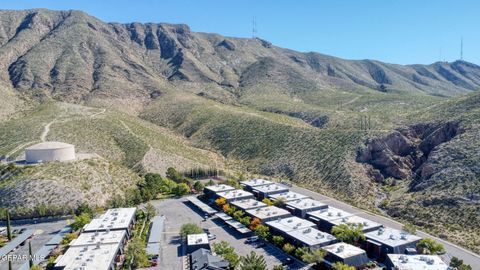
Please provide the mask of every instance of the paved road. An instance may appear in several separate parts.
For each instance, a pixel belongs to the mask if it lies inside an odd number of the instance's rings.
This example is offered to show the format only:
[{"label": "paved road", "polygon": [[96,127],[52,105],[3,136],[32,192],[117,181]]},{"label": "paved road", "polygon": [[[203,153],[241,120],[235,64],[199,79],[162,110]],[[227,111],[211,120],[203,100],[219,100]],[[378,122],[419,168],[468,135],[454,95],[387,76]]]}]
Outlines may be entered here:
[{"label": "paved road", "polygon": [[[244,243],[245,237],[240,236],[235,230],[229,228],[220,220],[215,220],[209,219],[203,222],[203,214],[189,204],[186,204],[186,199],[165,199],[167,200],[155,201],[150,202],[156,207],[159,215],[163,215],[166,217],[165,224],[165,230],[163,233],[160,255],[160,269],[187,269],[185,253],[180,247],[179,231],[182,224],[189,223],[194,223],[205,229],[208,228],[211,233],[216,235],[216,239],[211,242],[228,241],[235,249],[237,254],[244,256],[248,254],[253,250],[258,254],[264,256],[269,269],[276,265],[281,264],[281,260],[285,258],[285,254],[277,249],[268,245],[262,248],[258,248]],[[294,265],[291,269],[300,269],[301,265]]]},{"label": "paved road", "polygon": [[[402,224],[389,218],[371,213],[357,208],[327,196],[297,186],[293,186],[291,189],[292,191],[307,195],[315,199],[326,203],[331,206],[347,211],[382,224],[386,226],[398,229],[402,229]],[[470,251],[442,239],[430,235],[421,231],[417,231],[417,235],[434,239],[444,245],[447,253],[445,256],[448,260],[453,256],[460,258],[466,263],[472,266],[473,269],[480,270],[480,256]]]}]

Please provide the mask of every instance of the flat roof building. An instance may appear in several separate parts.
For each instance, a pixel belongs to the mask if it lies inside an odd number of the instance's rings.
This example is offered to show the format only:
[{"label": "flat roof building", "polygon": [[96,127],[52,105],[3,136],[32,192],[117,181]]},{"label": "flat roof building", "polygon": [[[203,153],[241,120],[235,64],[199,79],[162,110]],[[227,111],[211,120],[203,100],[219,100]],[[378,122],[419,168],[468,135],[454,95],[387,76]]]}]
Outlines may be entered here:
[{"label": "flat roof building", "polygon": [[287,210],[273,206],[268,206],[266,207],[248,210],[245,212],[250,216],[260,219],[261,221],[266,222],[271,221],[276,219],[290,217],[291,215]]},{"label": "flat roof building", "polygon": [[272,231],[280,234],[284,235],[288,232],[295,230],[300,230],[308,228],[311,228],[316,226],[313,222],[293,216],[285,218],[280,218],[266,222],[266,225],[270,227]]},{"label": "flat roof building", "polygon": [[109,209],[102,215],[98,218],[93,219],[90,223],[84,226],[83,231],[86,232],[90,232],[111,230],[126,230],[128,235],[131,230],[135,222],[135,216],[136,208],[116,208],[114,209]]},{"label": "flat roof building", "polygon": [[303,229],[295,230],[287,232],[286,235],[289,239],[297,245],[307,247],[313,249],[317,249],[327,245],[329,245],[334,243],[338,241],[335,237],[328,233],[323,232],[315,228],[305,228]]},{"label": "flat roof building", "polygon": [[209,239],[208,241],[208,236],[205,232],[201,234],[193,234],[187,235],[187,253],[191,253],[201,248],[205,249],[210,250]]},{"label": "flat roof building", "polygon": [[258,199],[262,199],[267,198],[271,195],[274,194],[284,193],[289,191],[289,188],[278,184],[273,183],[271,184],[258,186],[253,188],[252,191]]},{"label": "flat roof building", "polygon": [[231,186],[223,184],[221,184],[217,185],[205,186],[203,191],[207,198],[211,199],[215,199],[218,197],[217,193],[222,192],[233,190],[235,190],[235,188]]},{"label": "flat roof building", "polygon": [[333,207],[329,207],[325,209],[317,210],[310,212],[307,213],[307,218],[317,224],[320,230],[325,231],[330,231],[333,226],[332,221],[339,218],[351,216],[354,215],[350,213]]},{"label": "flat roof building", "polygon": [[222,197],[226,199],[227,202],[230,202],[238,200],[248,199],[252,199],[254,198],[253,194],[247,191],[242,190],[238,189],[234,189],[236,190],[231,190],[222,192],[218,192],[217,195],[218,197]]},{"label": "flat roof building", "polygon": [[250,198],[248,199],[237,200],[230,203],[233,206],[243,211],[260,208],[268,206],[268,205],[260,201]]},{"label": "flat roof building", "polygon": [[364,233],[373,231],[378,229],[382,227],[383,225],[364,218],[355,215],[351,216],[344,217],[330,221],[335,226],[342,224],[353,224],[358,226],[362,226],[362,230]]},{"label": "flat roof building", "polygon": [[369,262],[369,260],[365,251],[359,248],[349,244],[343,242],[337,243],[330,245],[322,247],[327,253],[324,259],[325,265],[330,266],[336,262],[340,262],[355,267],[360,268]]},{"label": "flat roof building", "polygon": [[451,269],[439,256],[433,255],[412,255],[392,254],[388,254],[385,264],[389,270],[444,270]]},{"label": "flat roof building", "polygon": [[247,191],[252,191],[253,189],[253,188],[264,185],[272,184],[273,182],[263,179],[251,179],[251,180],[239,182]]},{"label": "flat roof building", "polygon": [[289,201],[286,205],[286,209],[290,211],[293,214],[302,218],[306,218],[308,212],[312,212],[312,211],[324,209],[328,208],[328,205],[312,199],[310,198],[304,198],[306,199],[301,199]]},{"label": "flat roof building", "polygon": [[279,199],[277,198],[282,198],[287,202],[300,199],[309,198],[308,196],[296,192],[290,191],[283,193],[273,194],[269,196],[269,199],[274,200]]},{"label": "flat roof building", "polygon": [[126,230],[120,231],[109,231],[93,232],[81,233],[78,238],[74,239],[70,244],[70,247],[81,246],[92,246],[108,244],[121,244],[122,248],[126,241]]},{"label": "flat roof building", "polygon": [[421,238],[415,235],[410,234],[406,232],[387,227],[385,228],[381,228],[377,230],[365,233],[366,241],[366,250],[368,254],[374,257],[385,258],[387,254],[405,254],[407,248],[415,248],[417,243]]},{"label": "flat roof building", "polygon": [[120,243],[112,243],[110,244],[87,245],[81,246],[72,246],[62,255],[57,258],[54,269],[57,270],[75,270],[79,269],[88,270],[116,270],[116,259],[120,252]]}]

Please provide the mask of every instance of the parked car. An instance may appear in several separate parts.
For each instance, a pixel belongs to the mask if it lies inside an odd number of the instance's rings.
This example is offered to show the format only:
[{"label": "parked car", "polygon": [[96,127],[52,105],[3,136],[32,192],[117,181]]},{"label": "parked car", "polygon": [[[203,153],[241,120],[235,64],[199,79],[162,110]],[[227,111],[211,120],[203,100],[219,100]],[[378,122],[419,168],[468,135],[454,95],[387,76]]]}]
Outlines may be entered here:
[{"label": "parked car", "polygon": [[248,238],[247,238],[245,242],[245,243],[249,244],[247,243],[254,243],[258,241],[259,241],[259,237],[257,236],[253,236]]},{"label": "parked car", "polygon": [[285,265],[290,265],[294,263],[293,259],[289,257],[288,257],[283,260],[282,261],[282,265],[287,266]]},{"label": "parked car", "polygon": [[216,239],[216,235],[214,234],[208,233],[207,236],[208,236],[208,240],[212,240]]},{"label": "parked car", "polygon": [[258,242],[255,246],[255,248],[259,248],[267,246],[266,245],[266,243],[262,241]]}]

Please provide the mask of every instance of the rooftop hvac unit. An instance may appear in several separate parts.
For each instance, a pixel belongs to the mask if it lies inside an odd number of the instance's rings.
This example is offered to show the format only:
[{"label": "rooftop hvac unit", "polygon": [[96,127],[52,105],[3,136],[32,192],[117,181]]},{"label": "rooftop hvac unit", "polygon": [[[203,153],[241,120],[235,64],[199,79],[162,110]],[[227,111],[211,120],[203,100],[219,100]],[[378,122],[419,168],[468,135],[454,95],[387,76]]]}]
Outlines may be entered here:
[{"label": "rooftop hvac unit", "polygon": [[202,239],[200,238],[196,240],[196,243],[201,243],[202,241]]},{"label": "rooftop hvac unit", "polygon": [[289,223],[293,222],[293,219],[288,219],[287,222]]},{"label": "rooftop hvac unit", "polygon": [[428,260],[427,258],[427,264],[431,264],[430,265],[434,264],[434,259],[429,258]]},{"label": "rooftop hvac unit", "polygon": [[368,222],[366,221],[364,221],[363,224],[364,226],[368,226]]},{"label": "rooftop hvac unit", "polygon": [[402,240],[406,240],[407,238],[407,234],[406,233],[402,233],[401,232],[400,237]]},{"label": "rooftop hvac unit", "polygon": [[384,228],[380,228],[378,231],[378,235],[382,235],[384,232]]},{"label": "rooftop hvac unit", "polygon": [[396,239],[395,235],[391,234],[390,233],[389,239],[393,240],[397,240]]},{"label": "rooftop hvac unit", "polygon": [[339,212],[338,211],[337,216],[342,216],[342,214],[343,213]]},{"label": "rooftop hvac unit", "polygon": [[408,261],[408,257],[403,255],[402,254],[399,258],[400,262],[403,263],[407,263]]},{"label": "rooftop hvac unit", "polygon": [[343,217],[345,218],[342,218],[342,222],[347,222],[348,221],[347,218]]},{"label": "rooftop hvac unit", "polygon": [[[306,202],[305,201],[304,206],[307,206],[308,203]],[[313,204],[312,203],[312,205],[313,205]]]},{"label": "rooftop hvac unit", "polygon": [[337,248],[337,252],[339,253],[344,251],[345,247],[342,245],[341,245]]},{"label": "rooftop hvac unit", "polygon": [[333,216],[333,213],[330,212],[329,211],[327,215],[330,217]]},{"label": "rooftop hvac unit", "polygon": [[298,196],[295,194],[293,194],[293,198],[296,198]]}]

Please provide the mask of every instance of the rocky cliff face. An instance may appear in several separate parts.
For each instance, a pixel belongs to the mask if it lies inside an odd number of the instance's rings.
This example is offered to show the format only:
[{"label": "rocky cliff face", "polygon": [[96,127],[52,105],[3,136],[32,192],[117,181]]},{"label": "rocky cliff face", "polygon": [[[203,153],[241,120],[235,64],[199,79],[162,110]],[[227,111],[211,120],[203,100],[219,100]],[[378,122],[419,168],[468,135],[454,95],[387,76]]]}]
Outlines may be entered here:
[{"label": "rocky cliff face", "polygon": [[383,182],[386,178],[391,177],[397,179],[409,179],[416,178],[427,179],[436,172],[429,163],[429,155],[441,144],[449,141],[462,132],[458,122],[448,122],[440,124],[426,123],[413,125],[405,128],[396,130],[382,138],[377,138],[367,142],[366,146],[361,148],[357,152],[357,161],[369,164],[369,174],[376,182]]},{"label": "rocky cliff face", "polygon": [[168,88],[166,84],[178,82],[212,83],[224,88],[235,88],[268,83],[280,86],[289,92],[304,91],[321,91],[325,89],[360,90],[419,92],[448,96],[469,92],[480,86],[480,67],[466,62],[438,63],[426,66],[420,65],[406,66],[386,64],[376,61],[349,61],[315,53],[302,53],[276,47],[264,40],[228,38],[219,35],[193,32],[185,25],[131,23],[127,24],[105,23],[80,11],[52,11],[40,9],[17,11],[0,11],[0,79],[11,84],[19,90],[44,89],[58,99],[77,102],[95,99],[130,99],[147,100]]}]

